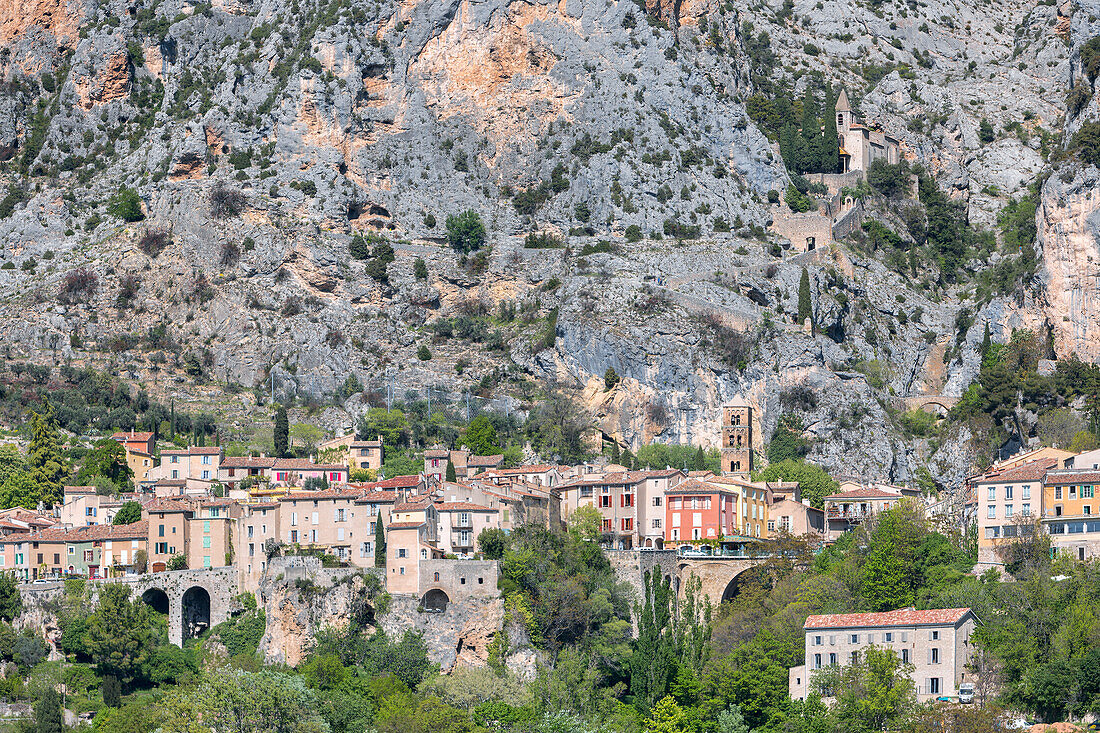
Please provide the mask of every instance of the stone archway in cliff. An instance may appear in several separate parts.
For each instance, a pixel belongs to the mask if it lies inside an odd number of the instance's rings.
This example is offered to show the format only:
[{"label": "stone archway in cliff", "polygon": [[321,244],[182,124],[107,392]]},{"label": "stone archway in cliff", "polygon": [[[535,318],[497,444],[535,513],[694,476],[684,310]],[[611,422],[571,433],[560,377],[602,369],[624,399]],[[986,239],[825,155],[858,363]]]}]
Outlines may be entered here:
[{"label": "stone archway in cliff", "polygon": [[159,588],[149,588],[142,594],[141,599],[145,604],[149,605],[152,609],[158,613],[167,615],[169,613],[170,605],[169,599],[167,593],[163,590]]},{"label": "stone archway in cliff", "polygon": [[211,604],[209,592],[201,586],[193,586],[183,593],[181,607],[183,639],[194,638],[210,627],[211,615]]},{"label": "stone archway in cliff", "polygon": [[421,600],[421,606],[426,610],[434,612],[444,612],[450,600],[448,596],[443,590],[437,588],[429,590],[425,593]]}]

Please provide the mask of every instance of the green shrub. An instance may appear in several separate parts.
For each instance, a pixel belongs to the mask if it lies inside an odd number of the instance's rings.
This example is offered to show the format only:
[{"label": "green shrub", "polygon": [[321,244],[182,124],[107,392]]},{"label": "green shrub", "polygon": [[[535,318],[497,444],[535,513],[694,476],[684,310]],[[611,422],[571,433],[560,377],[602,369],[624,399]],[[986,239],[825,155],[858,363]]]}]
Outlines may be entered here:
[{"label": "green shrub", "polygon": [[5,219],[10,217],[14,212],[16,205],[22,201],[25,196],[23,190],[14,184],[9,187],[8,192],[0,202],[0,219]]},{"label": "green shrub", "polygon": [[983,118],[980,122],[979,126],[978,135],[979,139],[982,144],[987,144],[992,143],[995,139],[995,132],[991,124],[987,119]]},{"label": "green shrub", "polygon": [[418,257],[414,262],[413,270],[414,272],[414,276],[419,280],[426,280],[428,277],[428,270],[424,259]]},{"label": "green shrub", "polygon": [[540,232],[538,233],[529,233],[525,239],[524,247],[537,249],[550,248],[564,248],[564,242],[559,238],[553,234],[548,232]]},{"label": "green shrub", "polygon": [[867,180],[871,187],[883,195],[893,199],[905,194],[908,190],[910,178],[910,170],[908,164],[904,161],[897,164],[889,164],[881,159],[871,162],[867,175]]},{"label": "green shrub", "polygon": [[127,222],[135,222],[144,219],[144,214],[141,207],[142,202],[138,193],[133,188],[123,187],[112,197],[107,207],[107,213]]},{"label": "green shrub", "polygon": [[472,210],[467,210],[457,214],[449,215],[446,220],[446,227],[448,242],[456,251],[464,254],[478,249],[486,242],[486,230],[479,214]]},{"label": "green shrub", "polygon": [[626,229],[624,233],[626,241],[632,243],[640,241],[643,237],[643,233],[639,225],[635,224],[631,224]]},{"label": "green shrub", "polygon": [[808,212],[815,208],[815,204],[813,200],[798,190],[798,189],[793,183],[788,186],[785,197],[785,201],[792,211],[799,213]]},{"label": "green shrub", "polygon": [[1100,167],[1100,122],[1086,122],[1074,135],[1066,151],[1077,156],[1084,163]]},{"label": "green shrub", "polygon": [[425,344],[421,344],[418,349],[417,354],[417,358],[421,361],[426,361],[431,360],[432,356],[429,350]]},{"label": "green shrub", "polygon": [[1095,81],[1100,70],[1100,36],[1096,36],[1083,44],[1080,50],[1080,56],[1082,69],[1087,75],[1090,81]]}]

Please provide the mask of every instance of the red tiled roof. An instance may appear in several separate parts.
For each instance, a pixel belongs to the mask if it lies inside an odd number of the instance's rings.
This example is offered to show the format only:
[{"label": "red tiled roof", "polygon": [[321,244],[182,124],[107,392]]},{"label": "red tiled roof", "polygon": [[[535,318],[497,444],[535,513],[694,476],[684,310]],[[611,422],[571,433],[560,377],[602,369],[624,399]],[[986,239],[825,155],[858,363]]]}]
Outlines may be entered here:
[{"label": "red tiled roof", "polygon": [[347,467],[340,464],[318,464],[306,459],[278,459],[274,461],[273,470],[339,470],[346,471]]},{"label": "red tiled roof", "polygon": [[446,449],[436,448],[431,449],[424,450],[424,458],[446,458],[450,456],[450,451]]},{"label": "red tiled roof", "polygon": [[714,484],[694,478],[689,478],[682,481],[665,491],[666,494],[687,493],[732,493],[731,489],[724,486]]},{"label": "red tiled roof", "polygon": [[150,513],[171,513],[192,512],[193,508],[190,503],[182,501],[164,498],[154,498],[144,504],[143,509]]},{"label": "red tiled roof", "polygon": [[706,483],[714,483],[741,487],[759,490],[766,488],[766,485],[760,484],[730,476],[714,476],[706,479]]},{"label": "red tiled roof", "polygon": [[94,541],[132,539],[145,539],[148,535],[148,521],[139,521],[130,524],[122,525],[113,525],[109,524],[88,526],[66,529],[58,527],[43,530],[27,538],[31,541],[48,542],[63,542],[72,543]]},{"label": "red tiled roof", "polygon": [[64,494],[92,494],[96,493],[96,486],[64,486]]},{"label": "red tiled roof", "polygon": [[399,522],[388,525],[387,530],[395,530],[419,528],[425,526],[425,522]]},{"label": "red tiled roof", "polygon": [[141,441],[146,442],[152,439],[154,436],[154,432],[136,432],[127,431],[123,432],[116,432],[111,437],[116,440],[123,440],[137,442]]},{"label": "red tiled roof", "polygon": [[1092,470],[1052,470],[1047,473],[1044,480],[1046,485],[1084,483],[1100,483],[1100,471]]},{"label": "red tiled roof", "polygon": [[398,495],[396,491],[369,491],[360,495],[356,502],[358,504],[388,503],[392,503],[396,502]]},{"label": "red tiled roof", "polygon": [[396,512],[407,511],[420,511],[431,505],[432,499],[430,496],[426,495],[422,497],[412,497],[408,500],[394,506],[392,511]]},{"label": "red tiled roof", "polygon": [[978,479],[975,484],[1002,483],[1021,481],[1041,481],[1049,470],[1057,466],[1058,460],[1054,458],[1047,458],[1033,461],[1007,469],[991,471]]},{"label": "red tiled roof", "polygon": [[347,489],[332,488],[328,489],[315,491],[304,491],[288,493],[279,500],[312,500],[335,499],[356,499],[364,493],[362,489],[355,488]]},{"label": "red tiled roof", "polygon": [[816,629],[862,627],[883,627],[925,625],[943,625],[957,623],[962,617],[971,612],[970,608],[935,609],[919,611],[911,607],[887,612],[815,615],[809,616],[804,625],[804,629]]},{"label": "red tiled roof", "polygon": [[438,511],[445,512],[457,511],[468,512],[476,512],[495,513],[499,511],[498,509],[467,502],[436,502],[435,505]]},{"label": "red tiled roof", "polygon": [[367,483],[359,485],[374,490],[382,489],[405,488],[414,488],[419,485],[421,480],[419,475],[404,475]]},{"label": "red tiled roof", "polygon": [[503,475],[513,474],[518,475],[533,473],[543,473],[551,470],[555,470],[557,466],[545,464],[538,464],[536,465],[518,466],[507,468],[499,468],[494,472]]},{"label": "red tiled roof", "polygon": [[221,462],[221,468],[271,468],[275,463],[277,459],[266,457],[226,457]]}]

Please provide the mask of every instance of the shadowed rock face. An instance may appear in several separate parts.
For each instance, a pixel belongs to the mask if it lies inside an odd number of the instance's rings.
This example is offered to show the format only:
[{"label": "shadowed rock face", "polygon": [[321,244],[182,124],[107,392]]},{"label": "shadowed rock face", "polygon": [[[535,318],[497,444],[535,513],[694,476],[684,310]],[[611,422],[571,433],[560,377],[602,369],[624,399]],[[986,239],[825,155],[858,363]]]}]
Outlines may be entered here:
[{"label": "shadowed rock face", "polygon": [[[875,12],[854,0],[745,8],[712,0],[638,2],[465,0],[303,2],[226,0],[195,6],[181,1],[0,4],[0,37],[12,83],[0,90],[0,152],[27,190],[0,225],[3,256],[15,269],[0,270],[0,337],[14,357],[54,364],[71,358],[143,380],[153,396],[179,395],[216,408],[240,429],[251,425],[255,399],[196,384],[193,376],[288,394],[330,395],[352,373],[370,388],[441,386],[452,392],[518,393],[517,380],[573,386],[603,434],[633,448],[649,440],[715,444],[720,404],[738,394],[752,400],[766,441],[792,387],[809,387],[819,398],[801,415],[817,459],[833,470],[904,482],[925,462],[945,482],[964,476],[973,457],[963,433],[934,445],[898,436],[885,406],[893,396],[961,395],[979,369],[976,351],[986,320],[1001,339],[1015,326],[1053,327],[1058,351],[1094,355],[1097,313],[1088,283],[1096,266],[1091,171],[1046,180],[1041,210],[1039,276],[1020,300],[961,301],[958,287],[934,298],[916,282],[848,249],[777,259],[759,232],[783,207],[766,201],[789,182],[777,152],[745,112],[748,99],[769,93],[767,76],[798,74],[795,97],[814,74],[847,89],[863,119],[899,138],[904,158],[924,164],[976,222],[991,225],[1009,196],[1019,197],[1043,166],[1041,135],[1055,129],[1079,44],[1092,35],[1085,11],[1027,1],[939,3]],[[479,212],[494,248],[486,263],[466,262],[444,245],[446,216],[468,209]],[[356,233],[383,234],[396,248],[384,280],[348,252]],[[61,278],[76,266],[96,272],[101,287],[84,302],[56,304]],[[457,317],[479,318],[503,340],[490,349],[488,333],[432,338],[431,323]],[[146,220],[128,225],[107,214],[107,204],[124,184],[139,192]],[[209,193],[220,180],[245,196],[239,215],[212,218]],[[793,325],[802,268],[810,274],[816,334]],[[358,396],[321,416],[326,426],[352,424],[368,401]],[[147,226],[170,231],[170,244],[153,258],[136,246]],[[570,250],[522,248],[522,237],[535,230],[563,236]],[[776,56],[767,70],[753,66],[762,33]],[[955,334],[956,315],[965,306],[975,321],[968,333]],[[119,307],[123,275],[137,278],[136,294]],[[608,366],[624,379],[610,393],[600,386]],[[665,237],[625,244],[627,228]],[[993,144],[977,138],[982,118],[998,132]],[[515,319],[488,321],[502,306],[518,308]],[[716,324],[745,336],[740,349]],[[415,260],[424,259],[429,278],[414,276]]]}]

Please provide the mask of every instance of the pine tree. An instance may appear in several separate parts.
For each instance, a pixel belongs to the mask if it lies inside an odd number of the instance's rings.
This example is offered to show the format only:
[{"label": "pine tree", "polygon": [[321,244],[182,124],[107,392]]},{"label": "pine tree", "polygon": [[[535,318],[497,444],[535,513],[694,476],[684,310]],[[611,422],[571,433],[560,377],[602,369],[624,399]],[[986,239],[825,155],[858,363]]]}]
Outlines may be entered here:
[{"label": "pine tree", "polygon": [[798,304],[798,318],[799,324],[805,323],[806,319],[811,319],[812,325],[812,305],[809,275],[807,269],[803,268],[800,280]]},{"label": "pine tree", "polygon": [[289,425],[287,412],[285,407],[279,407],[275,413],[274,422],[274,452],[277,457],[286,457],[288,453],[289,443],[288,444]]},{"label": "pine tree", "polygon": [[979,352],[983,359],[991,347],[991,333],[988,320],[985,324],[984,333]]},{"label": "pine tree", "polygon": [[839,168],[839,144],[838,131],[836,123],[836,98],[831,93],[827,95],[828,100],[824,114],[824,129],[821,139],[821,172],[828,173],[836,173]]},{"label": "pine tree", "polygon": [[57,433],[52,406],[47,403],[44,414],[32,413],[31,430],[32,435],[27,455],[28,475],[37,487],[40,499],[48,505],[60,502],[62,495],[62,484],[68,474],[58,446]]},{"label": "pine tree", "polygon": [[445,475],[445,480],[452,483],[457,482],[457,476],[455,467],[453,461],[448,461],[446,470]]},{"label": "pine tree", "polygon": [[379,515],[376,524],[375,537],[374,560],[375,567],[384,568],[386,565],[386,545],[385,532],[381,515]]},{"label": "pine tree", "polygon": [[619,464],[621,459],[621,454],[619,445],[616,441],[612,441],[611,447],[610,458],[610,462],[613,464]]}]

